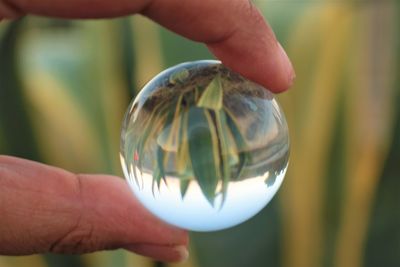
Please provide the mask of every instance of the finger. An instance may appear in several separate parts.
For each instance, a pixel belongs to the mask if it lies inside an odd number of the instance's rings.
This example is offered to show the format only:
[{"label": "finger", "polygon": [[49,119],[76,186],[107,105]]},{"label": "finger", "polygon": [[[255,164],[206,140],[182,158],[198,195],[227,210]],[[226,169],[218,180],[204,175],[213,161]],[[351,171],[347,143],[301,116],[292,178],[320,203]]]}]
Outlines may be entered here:
[{"label": "finger", "polygon": [[82,17],[105,17],[125,15],[140,12],[173,31],[190,39],[206,43],[211,51],[227,66],[246,77],[263,85],[274,92],[280,92],[289,88],[293,81],[295,74],[290,61],[282,48],[277,41],[273,32],[257,8],[248,0],[193,0],[189,1],[175,0],[119,0],[115,1],[103,0],[73,0],[65,1],[39,0],[0,0],[12,3],[14,7],[27,13],[71,18]]},{"label": "finger", "polygon": [[0,254],[19,255],[43,252],[72,253],[82,253],[105,249],[110,249],[142,244],[169,246],[187,245],[188,237],[186,232],[166,224],[157,219],[141,206],[130,191],[122,179],[106,175],[75,175],[66,171],[34,162],[11,157],[0,156]]},{"label": "finger", "polygon": [[14,19],[19,17],[24,14],[10,2],[9,2],[5,0],[0,0],[0,21],[5,18],[8,19]]},{"label": "finger", "polygon": [[167,246],[162,246],[144,244],[134,245],[125,248],[131,251],[145,256],[150,257],[159,261],[168,262],[182,262],[188,259],[189,254],[186,246],[173,246],[175,247]]},{"label": "finger", "polygon": [[53,17],[70,18],[101,18],[114,17],[137,13],[145,7],[150,1],[148,0],[119,0],[115,1],[103,0],[72,0],[64,1],[42,0],[0,0],[0,17],[2,15],[7,18],[9,13],[30,14]]},{"label": "finger", "polygon": [[286,90],[292,83],[295,75],[292,65],[284,51],[277,41],[273,32],[257,8],[247,0],[218,0],[184,1],[180,0],[154,1],[142,12],[164,26],[188,38],[206,43],[211,51],[227,66],[250,79],[260,83],[274,92],[280,92]]}]

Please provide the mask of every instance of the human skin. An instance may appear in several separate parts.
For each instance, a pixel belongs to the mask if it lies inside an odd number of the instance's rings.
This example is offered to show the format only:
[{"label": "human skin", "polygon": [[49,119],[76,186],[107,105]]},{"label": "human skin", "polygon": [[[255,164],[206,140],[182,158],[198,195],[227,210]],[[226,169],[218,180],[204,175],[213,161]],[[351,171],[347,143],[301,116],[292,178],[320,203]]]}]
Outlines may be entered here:
[{"label": "human skin", "polygon": [[[170,226],[156,218],[140,205],[121,178],[103,174],[76,174],[54,167],[35,162],[7,156],[0,156],[0,255],[24,255],[47,252],[64,253],[83,253],[107,249],[123,248],[159,260],[172,262],[184,260],[187,256],[188,235],[186,231]],[[142,14],[171,30],[192,40],[205,43],[211,52],[227,66],[242,75],[263,85],[276,93],[287,90],[291,85],[295,76],[293,68],[286,54],[276,39],[271,29],[257,8],[249,0],[117,0],[113,1],[105,0],[0,0],[0,19],[13,19],[30,14],[42,16],[64,18],[105,18],[136,14]]]}]

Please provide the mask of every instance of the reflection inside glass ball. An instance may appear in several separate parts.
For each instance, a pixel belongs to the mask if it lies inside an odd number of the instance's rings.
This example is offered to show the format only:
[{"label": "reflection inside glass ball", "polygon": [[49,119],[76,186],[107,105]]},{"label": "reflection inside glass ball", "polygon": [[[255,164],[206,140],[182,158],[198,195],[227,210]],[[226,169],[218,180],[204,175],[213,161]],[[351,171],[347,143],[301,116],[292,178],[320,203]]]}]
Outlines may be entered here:
[{"label": "reflection inside glass ball", "polygon": [[289,139],[286,121],[282,112],[272,93],[263,87],[244,78],[225,67],[219,61],[205,60],[180,64],[164,71],[147,83],[129,107],[124,119],[121,138],[121,160],[125,176],[132,190],[141,203],[154,214],[166,222],[185,229],[199,231],[210,231],[224,229],[241,223],[258,213],[273,197],[281,185],[288,165]]}]

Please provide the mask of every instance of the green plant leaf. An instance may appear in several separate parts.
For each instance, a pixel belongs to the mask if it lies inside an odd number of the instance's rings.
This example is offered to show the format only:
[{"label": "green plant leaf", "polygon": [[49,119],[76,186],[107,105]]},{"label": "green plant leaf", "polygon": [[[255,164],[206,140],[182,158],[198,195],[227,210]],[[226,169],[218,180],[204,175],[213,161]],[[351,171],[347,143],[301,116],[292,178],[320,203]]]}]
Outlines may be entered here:
[{"label": "green plant leaf", "polygon": [[162,179],[166,182],[164,166],[165,162],[164,164],[165,153],[161,147],[159,146],[157,146],[156,154],[157,156],[157,167],[159,174],[156,180],[158,188],[160,187],[161,178]]},{"label": "green plant leaf", "polygon": [[204,195],[210,203],[212,206],[215,198],[217,184],[220,179],[220,171],[219,169],[220,163],[218,147],[218,139],[215,127],[212,120],[210,113],[205,109],[194,107],[189,110],[188,119],[188,126],[187,130],[188,134],[188,142],[190,158],[195,177]]},{"label": "green plant leaf", "polygon": [[155,188],[155,187],[157,183],[157,187],[159,190],[159,186],[161,179],[161,172],[160,170],[156,165],[153,172],[152,187],[152,193],[154,198],[155,196],[155,190],[154,192]]},{"label": "green plant leaf", "polygon": [[231,177],[231,165],[234,165],[237,160],[237,153],[235,145],[227,124],[225,111],[221,110],[215,112],[216,129],[217,129],[219,139],[220,149],[221,164],[222,166],[221,171],[222,181],[222,187],[221,189],[222,197],[221,208],[225,200],[228,184]]},{"label": "green plant leaf", "polygon": [[184,178],[192,178],[189,176],[192,176],[191,165],[189,158],[188,137],[187,131],[186,130],[188,126],[188,109],[182,111],[181,116],[181,121],[180,125],[181,125],[179,134],[178,145],[178,149],[176,159],[176,169],[181,179]]},{"label": "green plant leaf", "polygon": [[222,109],[223,105],[223,90],[221,82],[220,74],[218,73],[210,83],[205,89],[197,103],[197,106],[214,110],[218,110]]},{"label": "green plant leaf", "polygon": [[175,111],[174,113],[169,113],[166,120],[164,128],[161,133],[157,138],[157,142],[164,150],[169,151],[177,151],[179,135],[180,123],[180,115],[182,107],[183,94],[181,94],[176,102]]},{"label": "green plant leaf", "polygon": [[182,199],[183,199],[186,193],[190,183],[190,180],[186,179],[181,179],[180,182],[180,187],[181,195]]},{"label": "green plant leaf", "polygon": [[[155,178],[159,189],[161,180],[162,178],[166,184],[165,173],[165,168],[168,164],[169,158],[171,153],[176,153],[180,145],[179,140],[180,131],[181,117],[181,111],[182,107],[183,93],[178,98],[178,99],[175,105],[175,112],[174,113],[170,112],[167,114],[167,118],[164,123],[163,129],[157,138],[157,161],[155,169],[158,171],[157,176],[153,176],[153,183]],[[174,106],[170,105],[172,109]]]},{"label": "green plant leaf", "polygon": [[[152,137],[159,131],[163,124],[166,118],[165,110],[169,107],[160,102],[153,110],[148,118],[137,118],[137,124],[133,126],[133,130],[136,131],[135,136],[137,136],[137,141],[132,145],[132,149],[137,156],[137,158],[133,160],[135,161],[139,170],[142,171],[143,162],[145,155],[146,147],[148,147],[148,140],[152,140]],[[136,170],[134,170],[135,179],[138,185],[138,178]],[[142,121],[146,122],[142,125],[141,126]]]},{"label": "green plant leaf", "polygon": [[197,102],[199,101],[200,95],[200,91],[202,90],[200,86],[196,86],[194,90],[194,101]]},{"label": "green plant leaf", "polygon": [[188,78],[190,74],[188,70],[186,69],[182,69],[181,71],[173,73],[169,78],[169,81],[171,84],[182,83]]},{"label": "green plant leaf", "polygon": [[246,141],[238,126],[238,123],[231,112],[227,109],[225,109],[226,114],[226,118],[227,124],[234,139],[236,144],[237,151],[239,155],[238,171],[237,171],[235,176],[231,176],[232,180],[239,180],[245,166],[249,160],[249,154],[246,152],[248,148]]}]

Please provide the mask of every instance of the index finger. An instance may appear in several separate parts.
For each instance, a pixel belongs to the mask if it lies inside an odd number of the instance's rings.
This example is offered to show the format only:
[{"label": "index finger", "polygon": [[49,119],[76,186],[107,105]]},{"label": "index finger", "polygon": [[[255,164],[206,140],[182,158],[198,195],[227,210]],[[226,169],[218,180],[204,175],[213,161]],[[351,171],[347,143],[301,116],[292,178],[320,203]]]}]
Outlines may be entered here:
[{"label": "index finger", "polygon": [[103,0],[74,0],[64,1],[42,0],[0,0],[0,17],[11,17],[24,13],[69,18],[87,18],[112,17],[136,13],[142,13],[165,27],[179,34],[196,41],[206,43],[211,52],[227,66],[242,75],[263,85],[274,92],[282,92],[290,87],[295,76],[291,63],[284,51],[277,41],[273,31],[264,19],[259,10],[248,0],[193,0],[189,1],[175,0],[119,0],[115,1]]},{"label": "index finger", "polygon": [[244,76],[261,84],[274,92],[281,92],[289,88],[293,81],[295,74],[291,63],[275,36],[272,30],[263,17],[259,10],[248,0],[217,0],[185,1],[179,0],[155,1],[147,6],[142,13],[166,27],[190,39],[206,43],[211,52],[228,67]]}]

